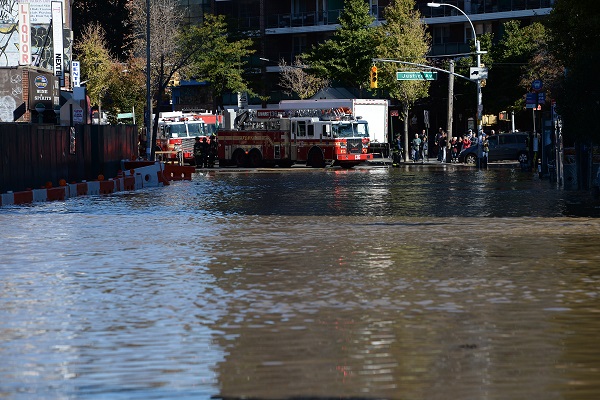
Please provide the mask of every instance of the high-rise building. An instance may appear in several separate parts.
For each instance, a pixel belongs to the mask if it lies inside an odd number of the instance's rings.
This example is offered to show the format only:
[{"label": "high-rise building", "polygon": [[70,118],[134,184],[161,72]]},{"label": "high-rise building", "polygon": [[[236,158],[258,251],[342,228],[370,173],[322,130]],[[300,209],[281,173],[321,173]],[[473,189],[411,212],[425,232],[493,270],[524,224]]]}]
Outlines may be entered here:
[{"label": "high-rise building", "polygon": [[[214,0],[210,1],[194,0],[183,0],[202,4],[202,12],[210,12],[226,15],[230,28],[251,34],[257,39],[257,52],[253,60],[257,67],[265,63],[257,61],[261,58],[271,60],[265,69],[267,73],[278,72],[277,63],[282,60],[289,64],[293,63],[296,57],[306,51],[312,46],[325,40],[336,30],[339,16],[344,7],[344,0]],[[493,31],[496,41],[502,36],[502,23],[508,20],[519,19],[526,25],[550,12],[556,0],[448,0],[443,2],[457,7],[469,16],[477,35]],[[473,29],[464,15],[453,7],[443,6],[435,8],[429,7],[426,0],[417,0],[416,5],[429,28],[432,38],[432,47],[430,55],[449,55],[469,52]],[[375,17],[375,24],[384,20],[384,9],[392,0],[368,0],[371,14]],[[277,93],[272,93],[271,98],[276,99]]]}]

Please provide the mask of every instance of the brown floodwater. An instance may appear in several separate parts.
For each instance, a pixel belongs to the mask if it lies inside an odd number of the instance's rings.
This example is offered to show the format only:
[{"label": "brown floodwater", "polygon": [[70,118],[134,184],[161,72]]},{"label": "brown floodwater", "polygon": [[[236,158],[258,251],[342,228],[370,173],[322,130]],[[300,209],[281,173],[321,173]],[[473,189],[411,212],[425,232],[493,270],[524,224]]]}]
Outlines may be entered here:
[{"label": "brown floodwater", "polygon": [[600,327],[600,223],[597,200],[587,193],[563,191],[531,174],[511,169],[475,169],[413,167],[393,169],[254,171],[216,171],[194,174],[193,180],[151,190],[0,209],[0,398],[120,399],[208,398],[287,399],[293,398],[426,399],[597,399],[600,395],[600,349],[597,338]]}]

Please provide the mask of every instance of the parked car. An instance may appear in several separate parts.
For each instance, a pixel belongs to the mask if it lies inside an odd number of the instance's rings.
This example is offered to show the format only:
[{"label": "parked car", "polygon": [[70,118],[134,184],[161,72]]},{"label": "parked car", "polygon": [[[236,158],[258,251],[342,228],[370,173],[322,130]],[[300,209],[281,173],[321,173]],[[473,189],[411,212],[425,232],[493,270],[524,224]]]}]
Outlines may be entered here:
[{"label": "parked car", "polygon": [[[527,144],[529,133],[525,132],[516,132],[512,133],[506,133],[488,136],[489,148],[488,161],[515,160],[524,163],[528,163],[528,153]],[[477,145],[474,145],[461,151],[458,158],[460,162],[472,165],[476,164],[477,160]]]}]

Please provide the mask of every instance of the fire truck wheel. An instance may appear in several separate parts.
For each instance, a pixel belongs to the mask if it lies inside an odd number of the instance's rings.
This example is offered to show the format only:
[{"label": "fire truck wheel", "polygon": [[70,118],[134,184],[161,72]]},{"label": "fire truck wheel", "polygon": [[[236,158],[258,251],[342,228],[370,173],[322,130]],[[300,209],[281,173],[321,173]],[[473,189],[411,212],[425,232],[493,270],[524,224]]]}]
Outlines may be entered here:
[{"label": "fire truck wheel", "polygon": [[247,157],[246,153],[242,150],[238,148],[233,155],[232,160],[234,164],[238,167],[245,167],[247,164]]},{"label": "fire truck wheel", "polygon": [[254,168],[260,167],[262,164],[262,157],[260,153],[261,152],[256,149],[252,149],[248,155],[248,161],[249,167]]},{"label": "fire truck wheel", "polygon": [[309,166],[315,168],[324,168],[325,166],[325,162],[323,156],[323,154],[321,150],[317,148],[314,148],[310,150],[307,161],[307,166]]}]

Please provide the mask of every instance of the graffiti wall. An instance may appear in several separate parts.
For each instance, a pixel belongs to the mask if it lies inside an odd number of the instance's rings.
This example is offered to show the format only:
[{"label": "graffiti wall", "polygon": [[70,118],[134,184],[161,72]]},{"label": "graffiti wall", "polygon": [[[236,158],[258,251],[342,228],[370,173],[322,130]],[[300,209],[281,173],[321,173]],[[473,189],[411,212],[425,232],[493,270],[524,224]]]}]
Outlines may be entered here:
[{"label": "graffiti wall", "polygon": [[[31,17],[30,19],[31,29],[31,52],[33,61],[32,65],[43,68],[52,69],[53,50],[52,31],[50,28],[51,18],[51,0],[29,0]],[[19,56],[18,19],[18,0],[0,0],[0,67],[7,67],[18,66]],[[64,60],[63,71],[70,71],[71,51],[71,42],[69,29],[63,33]]]},{"label": "graffiti wall", "polygon": [[13,122],[13,111],[23,103],[23,96],[22,73],[21,69],[11,68],[9,69],[0,69],[0,122]]}]

